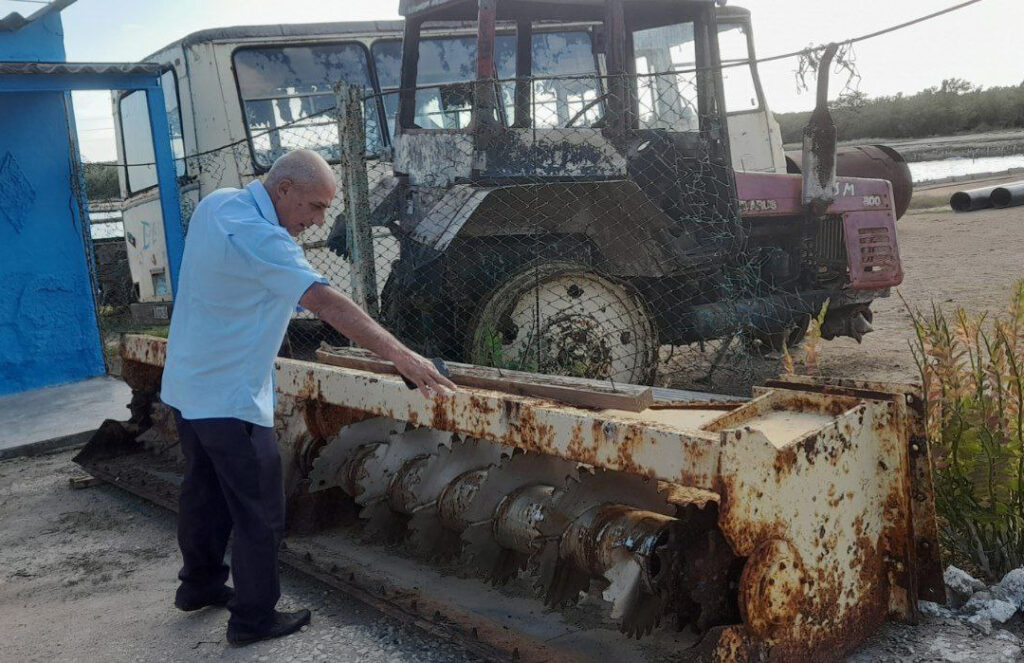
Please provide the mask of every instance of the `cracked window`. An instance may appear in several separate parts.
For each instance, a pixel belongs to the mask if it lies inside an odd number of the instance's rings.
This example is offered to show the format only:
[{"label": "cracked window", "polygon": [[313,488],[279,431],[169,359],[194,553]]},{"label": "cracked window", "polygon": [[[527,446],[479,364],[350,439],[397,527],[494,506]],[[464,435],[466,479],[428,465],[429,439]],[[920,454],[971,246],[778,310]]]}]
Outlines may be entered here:
[{"label": "cracked window", "polygon": [[[343,43],[280,47],[265,47],[237,50],[233,57],[238,85],[255,162],[262,168],[269,168],[276,158],[293,149],[301,148],[314,149],[330,162],[338,162],[339,152],[335,113],[329,112],[336,104],[333,86],[340,81],[372,91],[366,49],[359,44]],[[367,154],[378,154],[382,145],[375,102],[372,97],[364,103]]]},{"label": "cracked window", "polygon": [[[603,111],[595,101],[601,94],[590,36],[586,31],[566,32],[535,33],[532,37],[533,59],[533,87],[531,100],[534,127],[564,126],[576,113],[583,113],[573,126],[586,126],[600,117]],[[421,39],[417,79],[415,123],[424,129],[464,129],[471,121],[473,82],[476,78],[476,36],[452,37]],[[371,49],[384,98],[386,112],[393,133],[396,126],[398,99],[396,90],[400,85],[401,42],[397,40],[382,40],[374,43]],[[504,124],[515,123],[514,92],[515,62],[515,35],[501,33],[495,40],[495,71],[491,74],[499,80]]]}]

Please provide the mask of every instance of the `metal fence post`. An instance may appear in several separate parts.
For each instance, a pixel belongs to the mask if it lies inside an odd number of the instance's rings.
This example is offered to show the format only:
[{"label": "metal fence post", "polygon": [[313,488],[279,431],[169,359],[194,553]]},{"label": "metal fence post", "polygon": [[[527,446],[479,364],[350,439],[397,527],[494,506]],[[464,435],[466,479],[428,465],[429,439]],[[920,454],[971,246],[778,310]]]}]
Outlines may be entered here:
[{"label": "metal fence post", "polygon": [[352,264],[351,275],[353,298],[374,319],[379,317],[372,230],[370,223],[369,186],[365,162],[365,131],[363,115],[363,89],[342,82],[335,86],[336,100],[338,112],[338,129],[342,175],[342,188],[345,196],[348,242]]}]

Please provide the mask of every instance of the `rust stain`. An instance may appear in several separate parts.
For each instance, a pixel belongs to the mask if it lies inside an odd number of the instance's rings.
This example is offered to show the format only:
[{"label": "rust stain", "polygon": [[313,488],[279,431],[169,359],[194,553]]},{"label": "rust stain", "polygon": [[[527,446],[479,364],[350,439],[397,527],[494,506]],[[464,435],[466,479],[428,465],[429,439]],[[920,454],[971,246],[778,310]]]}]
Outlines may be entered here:
[{"label": "rust stain", "polygon": [[626,430],[616,448],[616,461],[618,469],[627,473],[653,476],[654,472],[653,468],[646,468],[635,462],[634,455],[636,451],[642,448],[645,438],[645,431],[643,427],[632,425],[626,426]]},{"label": "rust stain", "polygon": [[470,394],[470,407],[473,412],[488,415],[494,413],[497,408],[491,404],[490,399],[480,397],[474,394]]},{"label": "rust stain", "polygon": [[159,390],[163,371],[163,367],[128,359],[122,361],[122,379],[134,390],[148,392],[155,392]]},{"label": "rust stain", "polygon": [[363,410],[336,405],[316,399],[298,400],[298,405],[302,411],[307,428],[314,437],[321,438],[331,438],[338,434],[342,427],[370,418],[372,414]]},{"label": "rust stain", "polygon": [[773,462],[776,483],[780,482],[793,471],[797,464],[798,457],[796,451],[792,446],[778,451]]},{"label": "rust stain", "polygon": [[567,449],[567,454],[571,459],[592,465],[597,463],[596,446],[587,446],[583,436],[583,422],[577,421],[574,426],[572,431]]},{"label": "rust stain", "polygon": [[435,429],[452,432],[457,431],[457,423],[455,419],[455,398],[452,396],[445,396],[437,394],[433,396],[432,414],[430,426]]}]

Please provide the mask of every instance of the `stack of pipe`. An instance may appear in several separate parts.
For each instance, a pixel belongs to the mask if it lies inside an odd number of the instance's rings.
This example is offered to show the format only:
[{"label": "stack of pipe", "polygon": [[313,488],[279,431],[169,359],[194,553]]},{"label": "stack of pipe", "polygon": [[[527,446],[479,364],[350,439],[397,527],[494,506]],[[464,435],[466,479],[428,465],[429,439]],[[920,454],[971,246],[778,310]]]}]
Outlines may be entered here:
[{"label": "stack of pipe", "polygon": [[996,186],[992,186],[956,192],[950,197],[950,205],[953,210],[959,212],[968,212],[991,207],[1002,208],[1020,205],[1024,205],[1024,180]]}]

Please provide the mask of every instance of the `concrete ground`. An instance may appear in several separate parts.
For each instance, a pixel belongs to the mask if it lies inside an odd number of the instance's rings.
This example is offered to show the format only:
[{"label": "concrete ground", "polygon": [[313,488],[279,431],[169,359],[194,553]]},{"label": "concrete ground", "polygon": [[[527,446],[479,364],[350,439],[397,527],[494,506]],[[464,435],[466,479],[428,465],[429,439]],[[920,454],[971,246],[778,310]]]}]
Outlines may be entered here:
[{"label": "concrete ground", "polygon": [[0,397],[0,452],[14,448],[94,430],[106,419],[124,420],[128,418],[127,406],[131,399],[131,389],[121,380],[108,377],[99,377],[83,381],[39,389]]},{"label": "concrete ground", "polygon": [[67,451],[48,456],[0,461],[0,567],[0,661],[97,663],[217,660],[234,661],[324,661],[374,663],[452,663],[476,660],[449,644],[432,639],[326,586],[286,569],[282,572],[282,609],[311,608],[313,623],[301,634],[235,649],[225,642],[226,610],[210,608],[189,614],[178,611],[172,605],[179,563],[173,515],[105,484],[73,491],[68,479],[84,472],[70,461],[73,452]]}]

